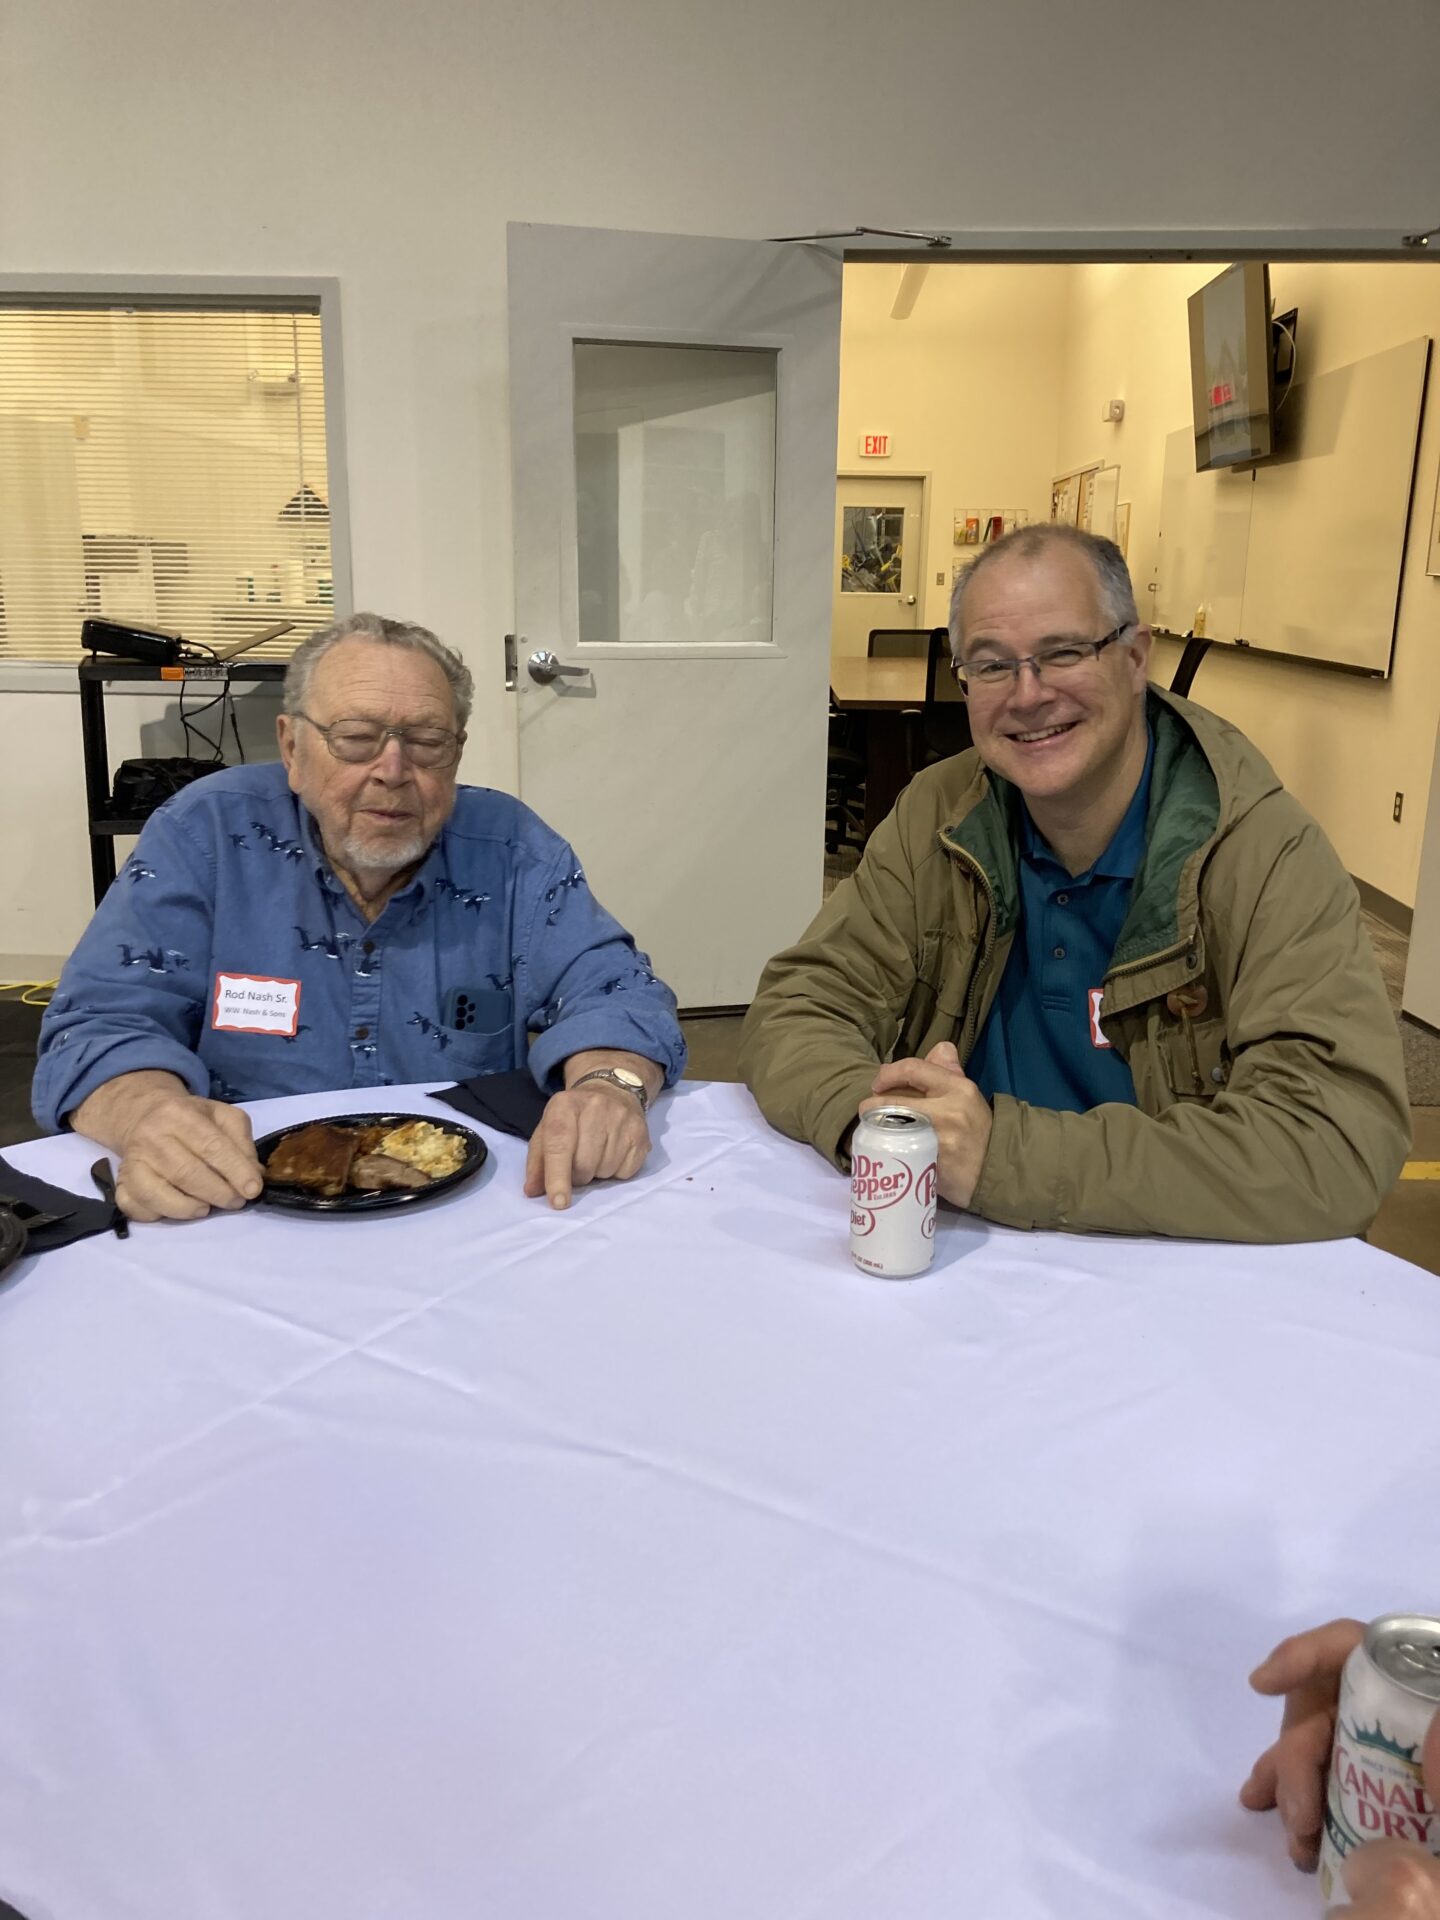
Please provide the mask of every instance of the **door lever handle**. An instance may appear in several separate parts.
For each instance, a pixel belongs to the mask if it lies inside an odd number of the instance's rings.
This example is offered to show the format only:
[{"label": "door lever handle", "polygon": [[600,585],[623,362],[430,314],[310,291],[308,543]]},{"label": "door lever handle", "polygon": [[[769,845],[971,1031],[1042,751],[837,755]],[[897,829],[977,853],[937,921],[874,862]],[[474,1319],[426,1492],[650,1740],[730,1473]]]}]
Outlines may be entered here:
[{"label": "door lever handle", "polygon": [[553,651],[541,648],[531,654],[527,663],[527,670],[531,679],[538,684],[545,685],[562,676],[582,676],[589,672],[589,668],[582,665],[563,665]]}]

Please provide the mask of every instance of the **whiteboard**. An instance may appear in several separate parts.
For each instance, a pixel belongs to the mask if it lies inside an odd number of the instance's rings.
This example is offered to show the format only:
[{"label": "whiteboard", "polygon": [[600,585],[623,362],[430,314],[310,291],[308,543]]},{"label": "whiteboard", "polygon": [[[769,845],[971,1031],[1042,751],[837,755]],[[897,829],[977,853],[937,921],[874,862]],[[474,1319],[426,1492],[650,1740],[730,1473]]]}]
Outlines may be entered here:
[{"label": "whiteboard", "polygon": [[1191,631],[1202,606],[1211,639],[1384,676],[1389,672],[1430,345],[1424,336],[1297,385],[1279,416],[1281,453],[1249,474],[1194,472],[1194,436],[1188,427],[1166,437],[1157,570],[1156,625],[1181,635]]},{"label": "whiteboard", "polygon": [[1242,633],[1241,618],[1254,474],[1223,471],[1196,473],[1194,432],[1188,426],[1166,436],[1157,558],[1155,624],[1166,632],[1183,636],[1194,630],[1200,610],[1204,608],[1205,633],[1213,639],[1232,642]]},{"label": "whiteboard", "polygon": [[1259,650],[1299,654],[1384,675],[1389,672],[1430,342],[1421,337],[1301,384],[1289,404],[1300,411],[1296,455],[1256,471],[1241,628],[1246,644]]}]

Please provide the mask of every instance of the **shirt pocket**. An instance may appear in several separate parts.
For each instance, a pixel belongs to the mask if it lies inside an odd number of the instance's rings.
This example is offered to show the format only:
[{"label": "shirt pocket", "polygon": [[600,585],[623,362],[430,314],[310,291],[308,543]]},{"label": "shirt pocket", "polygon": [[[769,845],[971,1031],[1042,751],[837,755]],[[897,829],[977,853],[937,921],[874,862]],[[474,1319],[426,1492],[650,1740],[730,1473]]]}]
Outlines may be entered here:
[{"label": "shirt pocket", "polygon": [[446,1023],[441,1030],[446,1040],[443,1057],[447,1067],[458,1078],[468,1078],[484,1073],[507,1070],[516,1066],[515,1051],[513,996],[509,987],[462,990],[448,997],[444,1009]]}]

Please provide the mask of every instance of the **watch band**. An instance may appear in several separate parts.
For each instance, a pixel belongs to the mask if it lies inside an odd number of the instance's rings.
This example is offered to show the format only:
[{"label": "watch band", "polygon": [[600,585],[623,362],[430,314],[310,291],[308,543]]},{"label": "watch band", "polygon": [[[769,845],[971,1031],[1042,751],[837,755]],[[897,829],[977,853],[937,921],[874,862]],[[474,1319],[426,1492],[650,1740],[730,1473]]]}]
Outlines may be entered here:
[{"label": "watch band", "polygon": [[569,1090],[573,1090],[589,1081],[604,1080],[635,1096],[639,1101],[642,1113],[648,1113],[649,1097],[643,1081],[638,1074],[608,1067],[603,1067],[587,1071],[572,1082]]}]

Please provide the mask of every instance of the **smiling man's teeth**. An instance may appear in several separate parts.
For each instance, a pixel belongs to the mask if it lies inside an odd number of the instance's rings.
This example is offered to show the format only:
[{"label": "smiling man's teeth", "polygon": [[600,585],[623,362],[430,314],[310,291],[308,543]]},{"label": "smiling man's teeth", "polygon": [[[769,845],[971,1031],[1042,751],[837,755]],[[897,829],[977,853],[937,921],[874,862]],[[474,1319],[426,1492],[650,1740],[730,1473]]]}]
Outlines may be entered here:
[{"label": "smiling man's teeth", "polygon": [[1033,732],[1021,733],[1014,736],[1017,740],[1026,743],[1032,743],[1050,738],[1068,731],[1074,723],[1066,723],[1050,728]]}]

